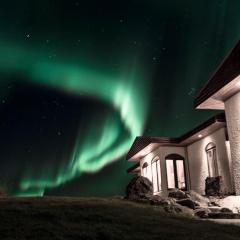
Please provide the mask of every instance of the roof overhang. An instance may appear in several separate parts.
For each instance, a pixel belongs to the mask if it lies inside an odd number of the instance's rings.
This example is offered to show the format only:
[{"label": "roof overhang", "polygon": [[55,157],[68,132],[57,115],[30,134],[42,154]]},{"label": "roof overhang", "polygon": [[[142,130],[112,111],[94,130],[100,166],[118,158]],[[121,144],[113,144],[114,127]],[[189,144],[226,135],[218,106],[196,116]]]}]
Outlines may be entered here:
[{"label": "roof overhang", "polygon": [[140,172],[140,164],[138,161],[138,163],[134,165],[127,170],[127,173],[131,173],[136,174]]},{"label": "roof overhang", "polygon": [[225,116],[223,113],[215,116],[211,118],[205,122],[183,135],[177,138],[150,137],[138,137],[136,138],[127,155],[127,160],[130,161],[138,161],[159,147],[162,146],[182,147],[187,146],[205,137],[221,128],[226,127],[226,123]]},{"label": "roof overhang", "polygon": [[235,94],[240,91],[240,75],[239,75],[234,79],[233,79],[227,84],[204,101],[195,108],[200,109],[206,109],[223,110],[225,109],[224,102],[229,98]]},{"label": "roof overhang", "polygon": [[235,94],[236,92],[240,91],[239,83],[240,79],[240,40],[236,45],[230,52],[220,65],[216,71],[202,89],[196,98],[194,102],[195,108],[202,109],[211,109],[224,110],[224,100]]}]

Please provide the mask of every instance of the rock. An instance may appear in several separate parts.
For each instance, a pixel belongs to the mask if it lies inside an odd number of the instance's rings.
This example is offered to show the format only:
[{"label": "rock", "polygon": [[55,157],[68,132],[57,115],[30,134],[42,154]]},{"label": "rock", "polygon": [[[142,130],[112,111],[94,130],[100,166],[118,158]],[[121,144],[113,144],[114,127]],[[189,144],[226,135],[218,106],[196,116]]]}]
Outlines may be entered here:
[{"label": "rock", "polygon": [[172,204],[171,200],[167,198],[164,198],[160,196],[156,195],[153,195],[149,198],[148,199],[150,202],[150,204],[155,205],[168,206]]},{"label": "rock", "polygon": [[210,210],[206,208],[201,208],[199,209],[198,209],[194,211],[194,215],[201,218],[208,218],[209,215],[208,215],[210,212]]},{"label": "rock", "polygon": [[196,205],[194,201],[189,198],[185,198],[187,199],[182,199],[177,201],[177,203],[183,206],[187,207],[191,209],[195,209]]},{"label": "rock", "polygon": [[198,203],[202,208],[203,206],[203,208],[208,206],[210,202],[211,201],[207,198],[192,190],[190,190],[189,193],[190,196],[192,200],[193,200]]},{"label": "rock", "polygon": [[217,202],[213,201],[212,200],[209,204],[210,207],[213,207],[211,206],[216,207],[221,207]]},{"label": "rock", "polygon": [[170,192],[169,193],[168,197],[173,198],[180,200],[181,199],[185,199],[189,197],[189,196],[186,192],[176,189]]},{"label": "rock", "polygon": [[147,196],[148,196],[152,195],[153,191],[153,189],[151,181],[147,178],[140,176],[133,178],[127,186],[126,191],[126,198],[134,200],[134,199],[145,198],[146,200]]},{"label": "rock", "polygon": [[172,204],[168,206],[166,206],[165,205],[164,210],[169,213],[177,214],[181,213],[181,214],[193,216],[194,215],[193,210],[183,206],[179,204],[175,203],[176,204]]},{"label": "rock", "polygon": [[223,195],[224,191],[223,181],[221,176],[216,176],[218,177],[207,177],[205,181],[205,194],[208,196],[218,196]]},{"label": "rock", "polygon": [[221,212],[217,212],[219,213],[210,213],[208,214],[209,218],[216,219],[240,219],[240,214],[235,213],[223,212],[225,213]]},{"label": "rock", "polygon": [[228,208],[221,208],[220,212],[225,213],[233,213],[233,211]]},{"label": "rock", "polygon": [[212,207],[207,208],[213,213],[217,213],[221,212],[221,207],[214,206]]}]

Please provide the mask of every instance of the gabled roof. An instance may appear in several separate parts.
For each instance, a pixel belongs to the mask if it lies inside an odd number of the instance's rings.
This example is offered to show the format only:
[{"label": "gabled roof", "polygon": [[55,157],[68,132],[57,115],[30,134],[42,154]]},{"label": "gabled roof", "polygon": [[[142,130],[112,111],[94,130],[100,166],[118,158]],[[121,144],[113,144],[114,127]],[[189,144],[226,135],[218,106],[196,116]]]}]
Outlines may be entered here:
[{"label": "gabled roof", "polygon": [[[191,130],[185,134],[181,136],[176,138],[156,137],[149,137],[145,136],[137,137],[136,138],[129,151],[127,154],[126,159],[128,160],[132,158],[137,154],[144,149],[146,149],[146,152],[150,152],[160,146],[186,146],[198,140],[199,140],[197,134],[202,131],[202,137],[209,134],[225,125],[226,121],[224,112],[209,119],[200,125]],[[209,128],[207,131],[203,131],[207,129],[208,128]],[[211,128],[208,127],[212,126]]]},{"label": "gabled roof", "polygon": [[229,54],[220,65],[217,70],[210,79],[205,85],[200,92],[196,98],[194,102],[194,107],[196,108],[205,101],[222,88],[238,76],[240,75],[240,40],[239,40],[235,47],[231,50]]}]

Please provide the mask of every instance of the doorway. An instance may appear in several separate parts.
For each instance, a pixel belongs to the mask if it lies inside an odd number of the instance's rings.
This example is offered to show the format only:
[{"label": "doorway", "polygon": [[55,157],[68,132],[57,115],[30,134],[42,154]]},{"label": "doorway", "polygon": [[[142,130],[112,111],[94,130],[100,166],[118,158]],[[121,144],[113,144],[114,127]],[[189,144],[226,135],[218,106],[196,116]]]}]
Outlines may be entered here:
[{"label": "doorway", "polygon": [[167,183],[168,189],[176,189],[186,190],[186,179],[184,162],[184,158],[181,156],[177,154],[171,154],[166,157],[166,165],[167,179]]}]

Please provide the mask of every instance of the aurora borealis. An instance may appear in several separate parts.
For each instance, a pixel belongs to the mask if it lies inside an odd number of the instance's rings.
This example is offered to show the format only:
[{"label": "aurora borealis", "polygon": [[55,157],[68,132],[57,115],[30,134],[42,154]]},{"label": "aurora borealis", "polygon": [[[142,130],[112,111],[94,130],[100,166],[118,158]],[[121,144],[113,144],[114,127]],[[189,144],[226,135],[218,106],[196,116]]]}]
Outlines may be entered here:
[{"label": "aurora borealis", "polygon": [[125,155],[137,135],[166,136],[178,136],[210,116],[214,112],[194,111],[192,106],[193,98],[198,90],[208,79],[218,64],[240,37],[240,4],[237,0],[193,1],[144,1],[109,2],[87,1],[46,1],[36,2],[24,0],[1,3],[0,14],[0,54],[0,109],[2,118],[0,122],[1,140],[0,152],[1,156],[0,184],[7,187],[12,195],[48,195],[105,196],[122,194],[130,176],[125,173],[128,165],[124,160]]}]

